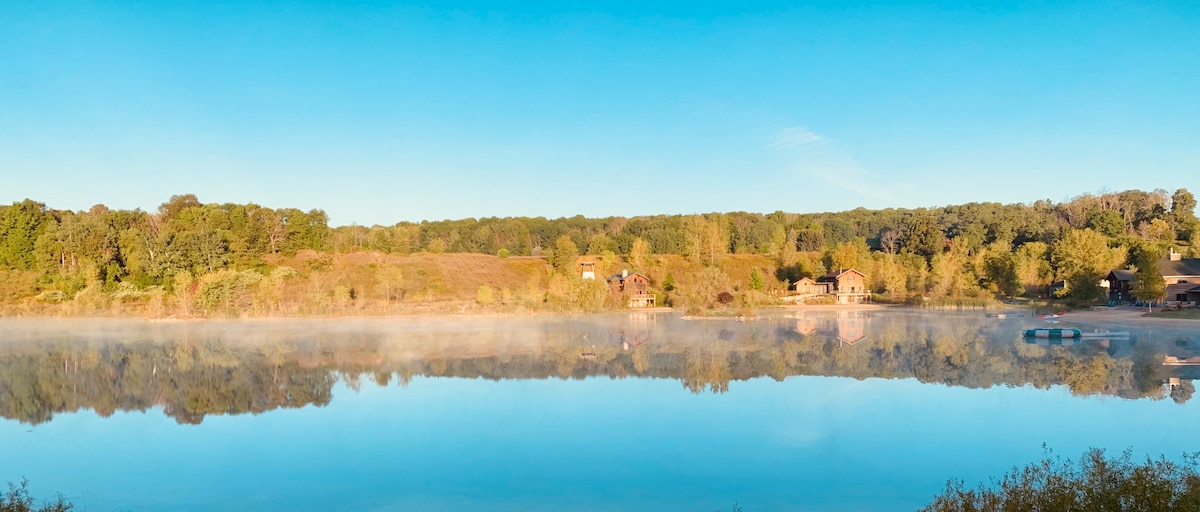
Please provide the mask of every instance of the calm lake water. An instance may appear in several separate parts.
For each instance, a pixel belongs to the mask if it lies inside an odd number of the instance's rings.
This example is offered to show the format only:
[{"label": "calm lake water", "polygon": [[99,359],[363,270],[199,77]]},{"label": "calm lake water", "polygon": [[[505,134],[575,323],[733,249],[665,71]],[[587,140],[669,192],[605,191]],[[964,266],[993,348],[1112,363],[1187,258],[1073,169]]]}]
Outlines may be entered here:
[{"label": "calm lake water", "polygon": [[1199,366],[1163,365],[1166,359],[1200,356],[1200,331],[1130,328],[1131,335],[1064,345],[1027,343],[1019,329],[1047,325],[1036,318],[988,318],[982,313],[887,311],[778,313],[756,320],[687,320],[673,314],[311,321],[183,322],[3,320],[0,332],[0,482],[29,478],[35,496],[63,492],[84,511],[214,510],[695,511],[731,510],[736,501],[746,512],[818,510],[916,510],[941,491],[950,476],[974,485],[1043,456],[1043,445],[1074,459],[1089,447],[1171,457],[1199,449],[1200,406],[1190,397]]}]

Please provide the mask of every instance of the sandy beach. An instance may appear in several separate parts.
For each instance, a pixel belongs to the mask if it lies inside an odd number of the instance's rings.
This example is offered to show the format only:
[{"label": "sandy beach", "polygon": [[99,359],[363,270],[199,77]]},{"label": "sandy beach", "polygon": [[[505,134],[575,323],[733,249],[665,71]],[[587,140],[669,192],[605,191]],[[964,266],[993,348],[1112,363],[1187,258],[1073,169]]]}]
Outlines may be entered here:
[{"label": "sandy beach", "polygon": [[1176,318],[1150,317],[1145,316],[1147,309],[1143,307],[1119,306],[1118,307],[1090,310],[1069,311],[1064,315],[1063,320],[1071,322],[1100,325],[1118,325],[1144,327],[1160,326],[1165,328],[1180,329],[1194,328],[1200,335],[1200,320]]}]

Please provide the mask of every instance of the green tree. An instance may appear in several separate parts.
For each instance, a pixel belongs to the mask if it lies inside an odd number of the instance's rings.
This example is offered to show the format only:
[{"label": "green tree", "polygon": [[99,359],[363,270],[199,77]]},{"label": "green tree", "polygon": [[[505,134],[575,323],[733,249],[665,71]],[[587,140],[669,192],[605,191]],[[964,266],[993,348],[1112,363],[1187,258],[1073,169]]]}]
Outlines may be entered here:
[{"label": "green tree", "polygon": [[552,267],[560,273],[568,273],[574,270],[574,265],[579,254],[578,247],[568,235],[560,235],[556,241],[554,249],[549,254],[549,261]]},{"label": "green tree", "polygon": [[988,254],[984,260],[984,274],[985,278],[995,291],[1006,296],[1016,296],[1022,292],[1021,280],[1017,270],[1017,258],[1015,253],[995,251]]},{"label": "green tree", "polygon": [[1100,282],[1106,274],[1090,270],[1084,270],[1070,276],[1067,280],[1067,295],[1079,302],[1090,303],[1104,299],[1103,289],[1100,285]]},{"label": "green tree", "polygon": [[1078,230],[1072,229],[1067,231],[1063,237],[1055,243],[1051,251],[1051,263],[1059,279],[1070,281],[1074,276],[1086,272],[1093,274],[1105,275],[1125,261],[1125,251],[1121,249],[1110,249],[1104,236],[1094,230],[1088,229]]},{"label": "green tree", "polygon": [[1149,303],[1158,302],[1166,295],[1166,283],[1160,273],[1157,261],[1162,256],[1160,252],[1150,244],[1143,244],[1134,250],[1133,262],[1136,268],[1130,290],[1131,295],[1141,301]]},{"label": "green tree", "polygon": [[1087,219],[1085,226],[1098,232],[1109,238],[1116,238],[1125,234],[1126,230],[1125,222],[1120,212],[1113,210],[1094,210],[1088,213]]},{"label": "green tree", "polygon": [[934,216],[925,215],[915,217],[909,222],[904,231],[901,244],[904,250],[923,257],[928,263],[934,255],[943,252],[945,245],[945,234]]},{"label": "green tree", "polygon": [[1197,229],[1198,221],[1195,213],[1197,202],[1193,194],[1184,188],[1180,188],[1172,195],[1170,213],[1174,225],[1178,240],[1188,240]]},{"label": "green tree", "polygon": [[25,270],[33,270],[36,262],[35,248],[37,240],[46,229],[48,223],[52,220],[48,215],[44,204],[27,199],[5,208],[0,216],[0,265],[10,268]]},{"label": "green tree", "polygon": [[824,233],[819,225],[803,229],[798,232],[796,236],[796,248],[800,251],[819,251],[823,250],[825,243]]},{"label": "green tree", "polygon": [[169,220],[174,218],[185,209],[190,208],[200,208],[203,204],[198,199],[195,194],[183,194],[179,195],[174,195],[166,202],[159,206],[158,212],[164,219]]},{"label": "green tree", "polygon": [[763,290],[765,283],[764,275],[758,267],[754,267],[751,271],[748,284],[749,288],[755,290]]}]

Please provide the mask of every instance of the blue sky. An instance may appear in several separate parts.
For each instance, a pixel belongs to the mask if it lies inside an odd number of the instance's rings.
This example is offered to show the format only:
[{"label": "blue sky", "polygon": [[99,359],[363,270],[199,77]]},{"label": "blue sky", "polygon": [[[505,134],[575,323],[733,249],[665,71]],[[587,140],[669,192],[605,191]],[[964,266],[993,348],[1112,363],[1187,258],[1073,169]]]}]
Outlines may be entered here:
[{"label": "blue sky", "polygon": [[0,11],[0,203],[32,198],[57,208],[84,209],[94,204],[152,210],[172,194],[196,193],[203,202],[252,202],[274,207],[322,208],[336,225],[487,216],[598,216],[745,210],[806,212],[869,208],[934,206],[975,201],[1028,202],[1110,190],[1200,188],[1200,4],[1189,2],[823,2],[476,2],[425,4],[278,2],[49,2],[13,2]]}]

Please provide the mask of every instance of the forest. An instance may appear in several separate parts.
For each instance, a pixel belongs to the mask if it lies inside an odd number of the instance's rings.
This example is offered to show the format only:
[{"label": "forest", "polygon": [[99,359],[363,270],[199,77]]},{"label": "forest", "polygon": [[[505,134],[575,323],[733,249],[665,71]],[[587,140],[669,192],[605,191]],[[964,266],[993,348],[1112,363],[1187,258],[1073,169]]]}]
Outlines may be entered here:
[{"label": "forest", "polygon": [[[82,315],[206,317],[357,315],[431,311],[594,311],[625,306],[607,292],[604,280],[586,281],[579,278],[578,261],[596,261],[601,276],[630,270],[647,275],[662,304],[692,309],[720,307],[715,297],[724,291],[737,298],[732,308],[774,304],[794,280],[840,268],[860,269],[878,301],[915,302],[946,300],[988,301],[1008,297],[1048,297],[1053,282],[1060,297],[1082,304],[1104,299],[1098,282],[1110,269],[1131,267],[1148,273],[1168,247],[1196,257],[1200,240],[1194,195],[1182,187],[1174,192],[1132,190],[1081,195],[1062,202],[1042,200],[1027,204],[973,203],[920,209],[859,209],[829,213],[722,213],[594,218],[497,217],[399,223],[389,226],[331,226],[323,210],[275,209],[254,204],[204,203],[191,194],[173,196],[154,211],[110,209],[99,203],[86,211],[57,210],[30,199],[0,207],[0,313],[11,315]],[[1150,299],[1162,290],[1140,290]]]}]

